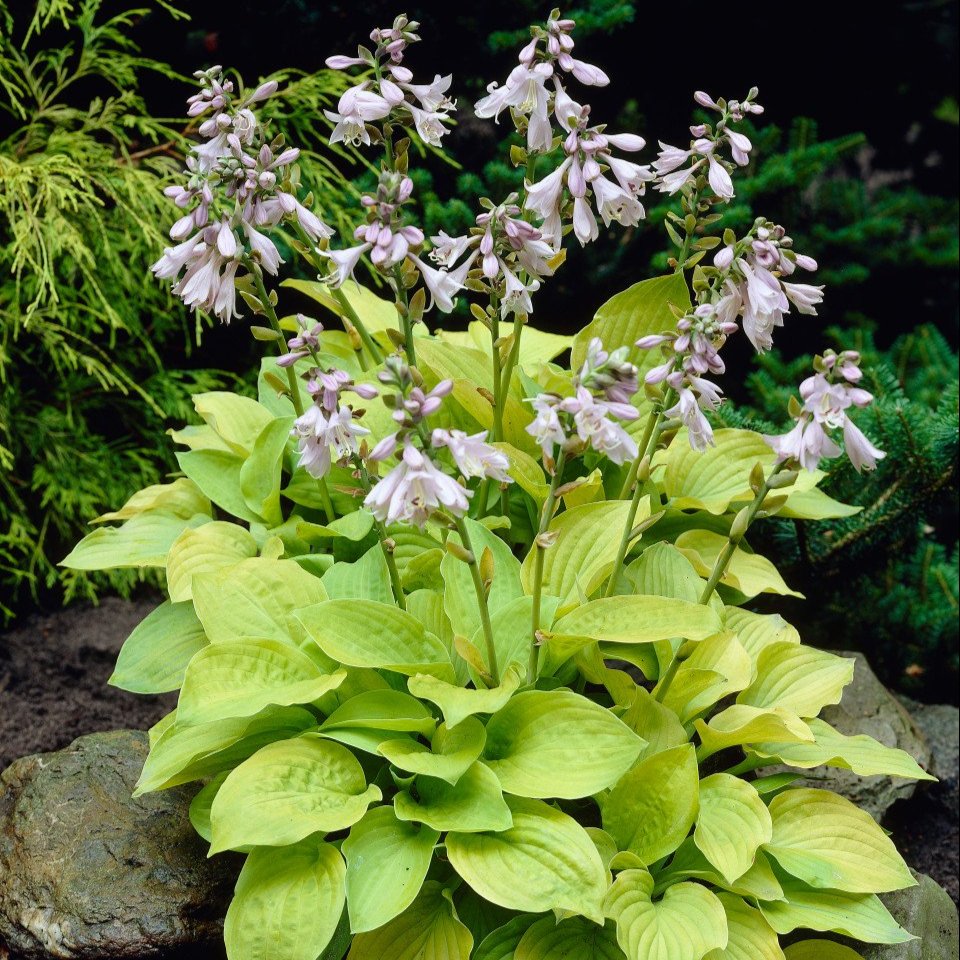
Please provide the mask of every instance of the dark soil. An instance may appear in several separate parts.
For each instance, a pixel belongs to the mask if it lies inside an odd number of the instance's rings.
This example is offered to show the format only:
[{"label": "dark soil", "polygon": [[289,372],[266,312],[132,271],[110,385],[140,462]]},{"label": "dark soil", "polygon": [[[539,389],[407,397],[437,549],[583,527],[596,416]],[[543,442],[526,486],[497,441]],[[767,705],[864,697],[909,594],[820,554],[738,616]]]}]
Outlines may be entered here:
[{"label": "dark soil", "polygon": [[[77,606],[56,613],[33,615],[0,636],[0,770],[20,755],[63,748],[78,736],[101,730],[149,727],[175,706],[176,695],[147,697],[130,694],[107,685],[119,647],[131,630],[155,605],[157,600],[123,601],[108,598],[99,607]],[[958,856],[957,781],[953,779],[919,791],[913,799],[899,802],[891,812],[887,825],[911,867],[936,879],[958,902]]]},{"label": "dark soil", "polygon": [[121,645],[136,624],[158,604],[156,598],[129,602],[108,598],[97,607],[78,605],[55,613],[31,615],[16,623],[14,628],[0,635],[0,770],[20,756],[63,748],[79,736],[97,731],[125,728],[147,729],[176,705],[176,694],[152,697],[131,694],[106,685]]}]

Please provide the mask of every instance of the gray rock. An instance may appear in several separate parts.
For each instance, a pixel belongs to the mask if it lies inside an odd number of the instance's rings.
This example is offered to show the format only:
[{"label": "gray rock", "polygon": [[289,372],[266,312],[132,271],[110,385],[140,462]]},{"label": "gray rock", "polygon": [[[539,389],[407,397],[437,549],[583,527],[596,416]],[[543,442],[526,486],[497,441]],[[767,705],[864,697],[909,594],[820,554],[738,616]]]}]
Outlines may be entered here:
[{"label": "gray rock", "polygon": [[931,772],[941,781],[942,790],[950,794],[950,800],[954,813],[960,815],[960,805],[958,801],[958,782],[960,778],[960,709],[952,705],[919,703],[901,695],[900,700],[910,713],[930,744],[933,759]]},{"label": "gray rock", "polygon": [[[841,656],[856,659],[854,678],[844,691],[840,705],[826,707],[821,713],[821,718],[845,735],[867,734],[887,746],[901,749],[912,755],[925,770],[930,768],[932,760],[931,749],[921,729],[908,712],[877,678],[863,654],[855,652],[833,651]],[[885,776],[862,777],[847,770],[823,767],[810,770],[811,786],[826,786],[851,800],[879,821],[896,801],[912,796],[916,788],[915,781]]]},{"label": "gray rock", "polygon": [[919,886],[880,897],[900,925],[920,939],[897,945],[873,945],[860,949],[864,960],[957,960],[960,949],[957,907],[944,889],[928,876],[914,873]]},{"label": "gray rock", "polygon": [[[222,936],[222,922],[239,867],[233,858],[206,859],[205,843],[195,834],[187,816],[191,789],[181,787],[131,800],[131,793],[147,752],[147,735],[132,730],[82,736],[63,751],[21,758],[0,774],[0,958],[94,960],[183,956],[198,944],[217,944]],[[202,947],[202,956],[216,957],[222,948]]]}]

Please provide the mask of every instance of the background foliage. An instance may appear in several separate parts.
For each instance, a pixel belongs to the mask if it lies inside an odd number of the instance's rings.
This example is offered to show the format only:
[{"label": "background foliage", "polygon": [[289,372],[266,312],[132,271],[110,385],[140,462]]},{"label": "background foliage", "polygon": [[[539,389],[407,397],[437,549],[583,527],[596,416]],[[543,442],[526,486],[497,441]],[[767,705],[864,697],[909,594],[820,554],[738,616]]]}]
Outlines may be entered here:
[{"label": "background foliage", "polygon": [[[843,63],[845,76],[870,76],[869,91],[815,68],[806,34],[742,17],[723,37],[723,70],[708,49],[722,38],[696,37],[697,55],[677,69],[678,32],[651,43],[653,25],[637,3],[585,0],[573,9],[586,58],[600,61],[614,82],[594,97],[596,116],[654,139],[683,140],[694,87],[733,96],[757,82],[768,110],[756,132],[755,163],[738,182],[738,203],[727,216],[734,227],[762,213],[789,226],[798,248],[818,258],[828,291],[821,318],[803,318],[781,333],[782,351],[742,385],[729,378],[735,403],[722,414],[731,422],[776,422],[809,354],[833,342],[832,327],[853,328],[870,355],[890,456],[859,500],[869,508],[838,531],[827,527],[801,545],[790,527],[770,529],[770,548],[804,580],[808,602],[793,615],[824,645],[861,645],[875,651],[887,678],[914,692],[955,688],[957,611],[956,467],[956,380],[957,259],[956,122],[956,7],[936,0],[870,11],[873,35],[897,36],[899,70],[876,72],[874,46],[839,31],[818,36],[816,59]],[[188,21],[157,9],[121,18],[80,56],[85,27],[115,14],[115,4],[42,4],[27,50],[44,50],[36,69],[72,71],[83,61],[82,75],[41,111],[19,92],[26,24],[2,5],[5,103],[0,154],[4,170],[28,168],[32,186],[5,174],[0,190],[0,467],[0,599],[12,608],[15,584],[36,590],[54,584],[54,561],[85,519],[170,469],[160,433],[184,417],[186,395],[251,370],[251,343],[236,329],[202,329],[157,285],[143,281],[171,215],[157,188],[179,163],[180,128],[148,116],[181,116],[185,86],[177,77],[205,64],[222,61],[249,78],[294,65],[305,73],[287,73],[289,95],[278,103],[290,141],[312,148],[324,142],[317,109],[342,81],[320,69],[326,56],[362,42],[371,22],[393,18],[395,4],[379,0],[363,6],[284,0],[266,7],[244,0],[204,3]],[[447,141],[460,166],[429,162],[416,183],[427,230],[463,228],[481,195],[501,196],[517,183],[515,171],[500,162],[499,128],[475,120],[467,106],[490,80],[506,77],[527,24],[547,12],[531,0],[495,0],[481,7],[409,4],[407,12],[447,42],[437,57],[411,52],[424,70],[453,71],[462,102],[458,125]],[[579,251],[537,304],[536,325],[571,333],[605,297],[643,274],[663,256],[663,233],[648,227]],[[329,220],[349,220],[349,188],[316,152],[305,159]],[[47,209],[40,241],[18,215],[18,188]],[[647,202],[649,223],[659,224],[669,207],[653,195]],[[364,168],[344,155],[341,169],[363,184]],[[746,344],[730,344],[731,370],[748,357]],[[909,464],[907,489],[889,490],[904,464]],[[68,593],[93,592],[90,581],[69,580]],[[829,16],[826,3],[813,3],[803,16]],[[842,499],[847,481],[842,472],[829,481]],[[852,630],[849,599],[863,598]],[[853,2],[846,15],[867,16],[867,5]],[[63,30],[67,8],[80,29]],[[172,140],[173,147],[128,159]],[[777,56],[759,56],[773,42]]]}]

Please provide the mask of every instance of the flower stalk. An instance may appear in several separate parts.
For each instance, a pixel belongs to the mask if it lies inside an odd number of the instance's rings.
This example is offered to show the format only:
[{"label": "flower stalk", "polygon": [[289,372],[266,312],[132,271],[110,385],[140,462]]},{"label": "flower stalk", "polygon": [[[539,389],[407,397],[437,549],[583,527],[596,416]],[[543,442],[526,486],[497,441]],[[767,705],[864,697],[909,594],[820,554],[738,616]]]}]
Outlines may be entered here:
[{"label": "flower stalk", "polygon": [[484,583],[477,556],[472,543],[468,528],[462,517],[455,517],[454,522],[464,548],[467,554],[464,560],[468,565],[474,585],[487,655],[487,662],[493,686],[500,686],[500,671],[488,604],[488,586]]}]

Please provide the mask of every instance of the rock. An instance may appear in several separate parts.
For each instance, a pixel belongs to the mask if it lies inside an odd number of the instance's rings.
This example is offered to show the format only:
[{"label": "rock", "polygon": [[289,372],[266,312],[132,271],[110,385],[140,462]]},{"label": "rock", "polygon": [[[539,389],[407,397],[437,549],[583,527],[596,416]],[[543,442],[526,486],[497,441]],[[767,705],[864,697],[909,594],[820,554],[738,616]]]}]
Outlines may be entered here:
[{"label": "rock", "polygon": [[206,859],[206,845],[195,833],[188,819],[190,788],[176,788],[131,800],[131,793],[149,746],[145,733],[123,730],[81,737],[62,751],[21,758],[0,774],[0,958],[15,960],[48,960],[52,957],[76,960],[113,960],[181,957],[205,943],[198,956],[220,956],[223,919],[239,867],[235,858]]},{"label": "rock", "polygon": [[864,960],[957,960],[960,945],[957,908],[947,892],[927,875],[914,873],[919,886],[880,897],[898,922],[919,939],[902,944],[892,945],[873,945],[860,948]]},{"label": "rock", "polygon": [[960,816],[960,803],[958,799],[958,786],[960,782],[960,709],[953,705],[919,703],[901,695],[900,699],[924,734],[931,748],[932,756],[932,772],[941,781],[941,789],[950,795],[954,813]]},{"label": "rock", "polygon": [[[821,713],[821,718],[845,735],[867,734],[887,746],[900,748],[913,756],[925,770],[930,768],[932,757],[930,747],[921,729],[908,712],[877,678],[863,654],[855,652],[834,651],[840,656],[856,659],[854,678],[844,691],[840,705],[826,707]],[[912,796],[916,788],[915,781],[885,776],[862,777],[848,770],[820,767],[810,771],[811,778],[819,778],[819,782],[809,782],[810,786],[826,786],[851,800],[879,821],[896,801]]]}]

